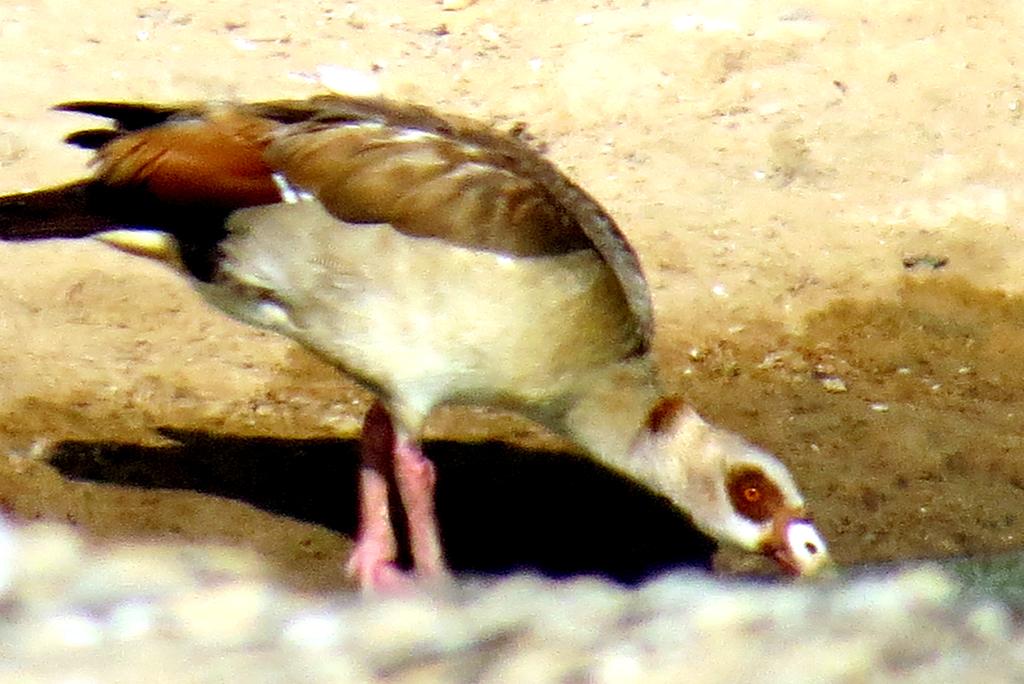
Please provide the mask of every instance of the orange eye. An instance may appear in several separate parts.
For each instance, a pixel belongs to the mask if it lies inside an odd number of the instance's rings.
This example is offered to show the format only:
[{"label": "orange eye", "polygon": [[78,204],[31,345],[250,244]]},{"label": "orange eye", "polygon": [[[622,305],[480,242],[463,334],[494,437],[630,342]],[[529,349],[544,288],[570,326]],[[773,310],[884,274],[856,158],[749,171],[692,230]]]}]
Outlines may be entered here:
[{"label": "orange eye", "polygon": [[760,523],[768,520],[785,505],[785,497],[775,484],[761,470],[751,466],[741,466],[731,470],[727,477],[727,490],[729,498],[735,512],[745,519]]}]

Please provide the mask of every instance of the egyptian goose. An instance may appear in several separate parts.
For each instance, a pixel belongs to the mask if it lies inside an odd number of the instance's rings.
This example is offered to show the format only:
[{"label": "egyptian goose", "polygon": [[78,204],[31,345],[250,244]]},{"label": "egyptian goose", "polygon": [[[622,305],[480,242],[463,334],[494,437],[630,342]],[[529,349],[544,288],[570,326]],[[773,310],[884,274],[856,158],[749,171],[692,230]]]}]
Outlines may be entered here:
[{"label": "egyptian goose", "polygon": [[68,143],[95,151],[95,176],[70,185],[0,198],[0,237],[9,241],[93,235],[123,250],[164,261],[184,273],[208,302],[239,320],[284,334],[312,350],[373,391],[379,399],[364,419],[360,484],[360,529],[349,569],[364,587],[384,587],[407,579],[395,566],[396,540],[388,510],[389,489],[396,488],[404,506],[415,573],[422,578],[442,576],[445,566],[434,510],[434,469],[419,449],[424,420],[441,403],[510,407],[580,445],[591,457],[666,496],[712,538],[772,556],[791,574],[813,574],[829,562],[825,543],[805,514],[804,500],[783,463],[729,431],[712,426],[677,397],[662,395],[650,350],[653,325],[650,295],[635,253],[600,205],[524,142],[478,123],[384,100],[322,95],[308,100],[241,104],[158,105],[96,102],[62,103],[56,110],[106,117],[115,127],[83,130],[68,136]]}]

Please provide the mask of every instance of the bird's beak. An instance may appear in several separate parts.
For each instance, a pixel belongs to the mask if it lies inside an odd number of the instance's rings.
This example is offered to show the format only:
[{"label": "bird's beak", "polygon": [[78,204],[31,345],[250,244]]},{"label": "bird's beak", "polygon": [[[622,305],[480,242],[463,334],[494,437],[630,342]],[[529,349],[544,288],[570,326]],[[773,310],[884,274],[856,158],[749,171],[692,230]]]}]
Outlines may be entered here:
[{"label": "bird's beak", "polygon": [[811,520],[803,516],[801,512],[786,510],[775,516],[770,537],[762,546],[761,552],[771,557],[789,574],[800,576],[813,576],[819,574],[826,568],[831,568],[832,564],[825,542]]},{"label": "bird's beak", "polygon": [[175,266],[180,265],[180,254],[176,240],[169,234],[161,231],[137,229],[118,229],[97,233],[93,237],[120,250],[131,254],[148,258]]}]

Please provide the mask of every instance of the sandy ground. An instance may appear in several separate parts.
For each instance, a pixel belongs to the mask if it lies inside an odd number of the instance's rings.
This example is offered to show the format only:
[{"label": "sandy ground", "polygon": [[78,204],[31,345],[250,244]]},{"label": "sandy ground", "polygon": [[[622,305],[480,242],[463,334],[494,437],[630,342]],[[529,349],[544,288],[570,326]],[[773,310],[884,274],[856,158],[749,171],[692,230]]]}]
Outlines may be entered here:
[{"label": "sandy ground", "polygon": [[[669,387],[680,390],[706,415],[780,454],[793,468],[840,563],[1013,550],[1024,540],[1024,465],[1021,461],[1024,342],[1024,243],[1020,239],[1023,86],[1018,77],[1024,9],[1010,3],[896,2],[524,2],[485,0],[449,12],[430,1],[362,2],[62,2],[0,4],[0,193],[31,189],[81,176],[87,155],[61,146],[61,136],[84,122],[46,109],[58,101],[92,98],[171,101],[205,98],[271,99],[314,95],[350,68],[375,79],[383,93],[494,121],[501,127],[524,121],[552,158],[610,209],[641,255],[658,309],[657,347]],[[282,446],[279,457],[239,458],[249,442],[198,441],[183,461],[180,450],[140,449],[131,460],[105,442],[165,446],[160,426],[222,435],[351,439],[367,396],[289,342],[241,326],[208,309],[184,284],[161,268],[84,241],[0,245],[0,492],[2,506],[19,517],[70,520],[97,539],[152,537],[230,541],[259,550],[296,586],[339,587],[355,492],[345,482],[325,488],[321,471],[302,480],[304,461]],[[432,421],[431,436],[475,441],[498,438],[549,451],[560,446],[521,421],[478,411],[449,411]],[[486,481],[506,507],[506,527],[522,537],[546,521],[514,508],[565,491],[510,477]],[[648,522],[623,515],[605,543],[620,553]],[[351,472],[351,442],[342,442],[338,469]],[[475,516],[466,491],[450,516]],[[722,567],[744,569],[749,559],[724,553]],[[264,484],[232,489],[217,483],[248,478]],[[459,565],[476,570],[468,541]],[[63,440],[98,442],[61,452]],[[62,473],[122,484],[70,481]],[[501,561],[510,567],[533,562],[513,555]]]}]

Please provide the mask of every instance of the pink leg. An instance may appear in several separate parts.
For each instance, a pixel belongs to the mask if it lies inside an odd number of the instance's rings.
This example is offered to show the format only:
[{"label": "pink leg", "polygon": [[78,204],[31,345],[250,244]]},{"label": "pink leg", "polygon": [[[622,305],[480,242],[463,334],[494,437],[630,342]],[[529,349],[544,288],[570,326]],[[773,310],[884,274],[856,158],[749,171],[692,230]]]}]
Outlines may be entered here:
[{"label": "pink leg", "polygon": [[394,477],[393,466],[394,432],[390,417],[379,401],[373,405],[365,417],[361,442],[361,463],[359,479],[359,525],[356,544],[346,568],[364,590],[379,589],[386,590],[400,587],[408,583],[406,576],[395,564],[397,545],[391,521],[389,505],[389,486]]},{"label": "pink leg", "polygon": [[408,522],[409,538],[416,574],[423,578],[436,578],[444,576],[447,572],[443,556],[435,510],[435,490],[436,474],[434,464],[424,457],[418,443],[400,436],[396,444],[394,458],[395,477]]}]

